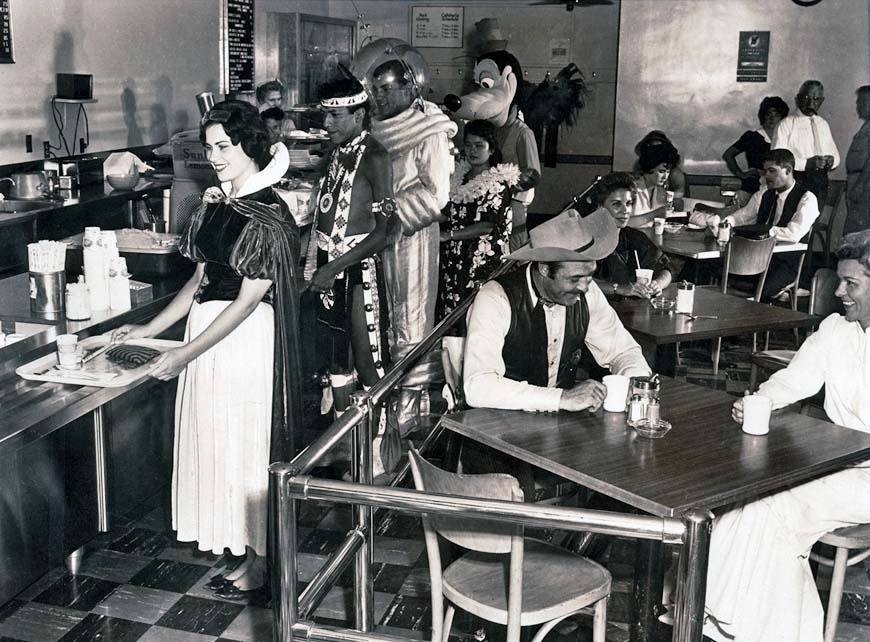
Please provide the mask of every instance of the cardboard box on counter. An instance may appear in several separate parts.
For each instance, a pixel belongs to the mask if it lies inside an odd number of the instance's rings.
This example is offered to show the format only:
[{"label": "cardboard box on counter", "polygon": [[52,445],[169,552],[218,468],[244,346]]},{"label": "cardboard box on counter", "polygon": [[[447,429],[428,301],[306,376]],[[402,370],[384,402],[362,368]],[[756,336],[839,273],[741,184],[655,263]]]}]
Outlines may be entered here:
[{"label": "cardboard box on counter", "polygon": [[129,285],[132,305],[137,305],[148,302],[153,300],[153,288],[152,284],[133,280],[129,280]]}]

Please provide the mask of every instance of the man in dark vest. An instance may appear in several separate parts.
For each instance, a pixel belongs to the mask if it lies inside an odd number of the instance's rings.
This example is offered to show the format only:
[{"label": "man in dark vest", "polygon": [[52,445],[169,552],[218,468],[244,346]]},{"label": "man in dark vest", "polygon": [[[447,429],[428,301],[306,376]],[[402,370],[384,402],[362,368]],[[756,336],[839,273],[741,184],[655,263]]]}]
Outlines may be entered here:
[{"label": "man in dark vest", "polygon": [[[765,155],[763,165],[767,189],[756,192],[744,207],[721,219],[729,221],[732,226],[758,224],[769,227],[770,233],[781,242],[806,242],[812,226],[820,214],[817,197],[794,177],[795,159],[791,151],[784,149],[773,149]],[[778,296],[795,279],[800,256],[796,251],[773,254],[762,294],[763,300],[769,300]],[[690,222],[716,229],[721,221],[718,215],[702,213],[697,211],[691,215]]]},{"label": "man in dark vest", "polygon": [[529,242],[507,258],[531,263],[483,285],[477,296],[469,317],[463,374],[466,399],[470,406],[535,411],[566,411],[597,410],[603,403],[605,392],[603,384],[593,380],[577,380],[578,365],[584,350],[588,350],[598,363],[615,374],[649,376],[650,371],[639,346],[625,329],[592,277],[597,261],[613,253],[618,239],[618,229],[605,209],[583,218],[570,210],[532,229]]}]

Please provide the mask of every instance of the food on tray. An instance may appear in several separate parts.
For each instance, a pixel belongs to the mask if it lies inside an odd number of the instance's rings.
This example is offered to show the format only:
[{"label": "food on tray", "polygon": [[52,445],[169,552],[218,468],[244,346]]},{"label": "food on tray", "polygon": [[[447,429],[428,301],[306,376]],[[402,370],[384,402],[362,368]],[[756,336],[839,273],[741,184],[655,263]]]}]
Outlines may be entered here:
[{"label": "food on tray", "polygon": [[148,363],[161,354],[158,350],[149,347],[127,344],[122,344],[112,348],[106,352],[107,359],[125,369],[132,369]]}]

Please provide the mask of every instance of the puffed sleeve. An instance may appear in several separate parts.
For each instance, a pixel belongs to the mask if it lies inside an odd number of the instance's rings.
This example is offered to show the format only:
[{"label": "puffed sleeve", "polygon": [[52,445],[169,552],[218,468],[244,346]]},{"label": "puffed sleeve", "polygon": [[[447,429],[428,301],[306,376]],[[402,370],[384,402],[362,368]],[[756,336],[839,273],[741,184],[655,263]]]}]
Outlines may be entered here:
[{"label": "puffed sleeve", "polygon": [[203,262],[204,259],[195,244],[195,240],[203,220],[207,205],[202,203],[196,209],[187,226],[179,239],[179,252],[187,258],[195,262]]},{"label": "puffed sleeve", "polygon": [[[300,249],[299,233],[288,212],[283,212],[283,204],[265,204],[254,202],[239,201],[236,206],[251,218],[242,231],[230,256],[230,266],[241,276],[252,279],[264,279],[276,281],[278,270],[288,268],[293,269],[298,262]],[[290,261],[286,260],[288,252]]]}]

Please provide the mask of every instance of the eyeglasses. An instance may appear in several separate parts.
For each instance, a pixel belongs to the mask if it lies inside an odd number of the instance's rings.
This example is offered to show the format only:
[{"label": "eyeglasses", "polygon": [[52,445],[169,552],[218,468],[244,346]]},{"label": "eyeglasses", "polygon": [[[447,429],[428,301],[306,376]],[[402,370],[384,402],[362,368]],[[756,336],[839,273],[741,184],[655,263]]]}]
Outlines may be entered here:
[{"label": "eyeglasses", "polygon": [[219,109],[211,109],[202,116],[201,121],[201,126],[205,126],[209,123],[227,123],[231,116],[231,113],[227,111]]}]

